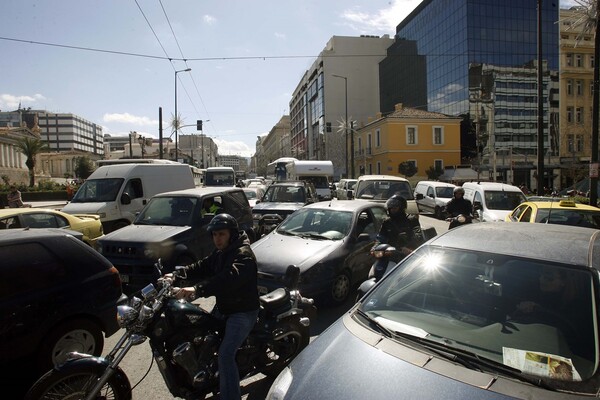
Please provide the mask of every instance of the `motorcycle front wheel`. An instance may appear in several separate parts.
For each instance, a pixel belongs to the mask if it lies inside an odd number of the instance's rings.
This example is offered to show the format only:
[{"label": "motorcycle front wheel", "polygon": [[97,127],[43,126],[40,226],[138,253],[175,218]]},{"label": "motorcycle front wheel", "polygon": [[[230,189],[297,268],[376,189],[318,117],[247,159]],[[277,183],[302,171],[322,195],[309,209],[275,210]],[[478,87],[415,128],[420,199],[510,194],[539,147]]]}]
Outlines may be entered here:
[{"label": "motorcycle front wheel", "polygon": [[283,324],[279,329],[280,340],[274,340],[270,341],[264,355],[264,366],[261,372],[267,376],[272,377],[276,377],[308,344],[310,340],[309,328],[304,326],[298,321],[290,321]]},{"label": "motorcycle front wheel", "polygon": [[[76,368],[72,368],[65,370],[51,370],[38,379],[25,396],[25,400],[53,400],[57,399],[66,400],[77,400],[85,398],[89,392],[94,386],[101,374],[98,369],[90,366],[79,366]],[[131,390],[126,388],[115,379],[110,378],[95,398],[106,400],[131,400]]]}]

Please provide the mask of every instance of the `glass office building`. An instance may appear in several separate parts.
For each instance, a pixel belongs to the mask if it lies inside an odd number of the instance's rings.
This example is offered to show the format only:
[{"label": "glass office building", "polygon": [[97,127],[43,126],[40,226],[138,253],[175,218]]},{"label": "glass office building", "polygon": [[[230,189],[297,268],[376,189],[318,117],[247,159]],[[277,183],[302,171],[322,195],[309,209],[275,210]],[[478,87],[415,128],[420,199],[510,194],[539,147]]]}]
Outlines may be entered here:
[{"label": "glass office building", "polygon": [[[488,164],[487,168],[496,170],[499,179],[529,183],[537,149],[537,92],[538,0],[425,0],[396,27],[396,39],[416,41],[418,55],[426,56],[427,110],[454,115],[468,115],[470,120],[461,139],[468,148],[463,154],[474,163]],[[542,9],[541,17],[543,81],[544,145],[546,154],[558,152],[557,144],[558,104],[559,31],[559,2],[541,1]],[[515,159],[519,159],[519,168],[515,168]],[[506,160],[508,152],[511,159]]]}]

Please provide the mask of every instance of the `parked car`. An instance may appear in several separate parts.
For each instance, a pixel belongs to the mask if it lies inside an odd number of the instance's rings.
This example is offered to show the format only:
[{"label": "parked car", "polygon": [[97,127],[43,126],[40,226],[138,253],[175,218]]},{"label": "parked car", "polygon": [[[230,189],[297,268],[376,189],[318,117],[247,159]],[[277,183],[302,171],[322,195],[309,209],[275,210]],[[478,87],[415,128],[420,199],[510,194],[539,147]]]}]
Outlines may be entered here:
[{"label": "parked car", "polygon": [[290,214],[307,204],[318,202],[318,198],[315,187],[312,183],[305,181],[279,181],[271,184],[267,189],[264,196],[255,205],[252,210],[253,216],[254,226],[258,238],[268,233],[284,220]]},{"label": "parked car", "polygon": [[447,204],[453,197],[453,191],[456,185],[450,183],[435,181],[419,181],[415,187],[414,194],[415,199],[420,212],[429,212],[434,214],[437,219],[441,219],[445,218],[445,208]]},{"label": "parked car", "polygon": [[576,203],[570,200],[562,200],[558,203],[549,201],[525,202],[516,207],[505,219],[508,222],[531,222],[579,226],[600,229],[600,208]]},{"label": "parked car", "polygon": [[300,268],[300,279],[299,288],[302,294],[318,301],[339,304],[344,302],[354,287],[366,279],[373,261],[369,253],[381,225],[386,216],[386,210],[383,204],[360,201],[326,201],[307,205],[293,213],[272,232],[251,245],[257,259],[259,292],[266,293],[284,285],[284,276],[288,265],[294,264]]},{"label": "parked car", "polygon": [[336,197],[341,200],[352,199],[353,197],[354,189],[357,183],[357,179],[341,179],[338,184],[336,188]]},{"label": "parked car", "polygon": [[419,214],[418,208],[416,203],[410,183],[407,179],[401,177],[389,175],[363,175],[358,178],[354,191],[353,198],[377,202],[381,203],[385,203],[389,197],[395,194],[399,194],[407,200],[407,213],[415,215]]},{"label": "parked car", "polygon": [[473,221],[488,222],[504,221],[507,215],[517,206],[521,203],[527,200],[521,189],[515,186],[497,182],[465,182],[462,186],[465,190],[464,198],[470,201],[473,205],[474,211],[477,212]]},{"label": "parked car", "polygon": [[68,352],[75,351],[101,356],[105,336],[109,337],[118,330],[117,319],[117,303],[122,295],[120,278],[117,270],[111,263],[82,241],[73,236],[67,231],[55,229],[11,229],[0,232],[0,327],[0,363],[5,365],[12,361],[32,358],[32,367],[41,372],[50,369],[53,365],[65,361]]},{"label": "parked car", "polygon": [[595,397],[600,388],[599,351],[598,333],[600,327],[597,308],[599,299],[600,238],[596,229],[554,225],[530,224],[471,224],[444,233],[426,243],[401,262],[364,296],[356,306],[336,321],[307,347],[275,380],[267,399],[431,399],[435,398],[456,399],[563,399]]},{"label": "parked car", "polygon": [[[183,190],[164,193],[154,196],[140,213],[132,225],[120,229],[104,236],[98,243],[98,250],[115,265],[120,272],[124,291],[130,294],[153,282],[159,277],[154,267],[156,261],[159,257],[167,271],[178,265],[187,265],[200,260],[209,254],[214,248],[212,239],[206,228],[215,213],[225,212],[230,214],[236,218],[241,229],[253,240],[252,213],[247,199],[242,189],[234,187],[217,186]],[[210,200],[215,203],[217,212],[205,214],[203,210],[203,203]]]},{"label": "parked car", "polygon": [[103,236],[103,228],[99,215],[85,214],[80,214],[72,215],[53,209],[31,208],[11,208],[9,209],[0,209],[0,229],[29,228],[62,228],[77,231],[83,233],[83,240],[92,247],[95,247],[97,240]]},{"label": "parked car", "polygon": [[253,187],[247,187],[243,188],[244,193],[245,193],[249,203],[250,207],[252,208],[255,206],[256,202],[260,200],[264,195],[265,191],[260,187],[255,186]]}]

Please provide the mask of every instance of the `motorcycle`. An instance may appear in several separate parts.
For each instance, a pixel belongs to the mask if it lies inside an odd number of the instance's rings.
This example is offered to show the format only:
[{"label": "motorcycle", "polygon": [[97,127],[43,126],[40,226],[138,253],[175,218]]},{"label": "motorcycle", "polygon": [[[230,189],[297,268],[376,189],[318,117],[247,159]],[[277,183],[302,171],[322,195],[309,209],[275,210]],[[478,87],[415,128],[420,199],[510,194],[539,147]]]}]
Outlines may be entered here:
[{"label": "motorcycle", "polygon": [[[174,286],[172,280],[159,278],[155,287],[152,283],[141,290],[141,297],[132,297],[117,307],[119,324],[125,331],[115,346],[106,357],[96,357],[88,354],[70,353],[67,361],[42,376],[31,388],[26,396],[26,400],[67,398],[86,399],[111,399],[120,400],[132,398],[132,387],[127,376],[119,365],[132,347],[143,343],[149,338],[150,348],[167,387],[173,396],[188,399],[204,398],[208,394],[217,392],[219,387],[218,368],[218,350],[223,336],[225,323],[197,305],[175,299],[175,295],[179,289]],[[309,342],[309,319],[306,314],[313,309],[313,300],[302,296],[297,289],[300,268],[290,264],[286,272],[286,287],[277,289],[260,297],[260,309],[256,325],[236,354],[241,379],[261,373],[271,377],[276,377]],[[185,267],[178,266],[173,273],[176,281],[186,279]],[[162,271],[159,259],[156,268]]]},{"label": "motorcycle", "polygon": [[471,223],[472,223],[473,216],[463,214],[459,214],[459,215],[447,218],[446,217],[446,221],[450,223],[448,229],[451,229],[455,227]]}]

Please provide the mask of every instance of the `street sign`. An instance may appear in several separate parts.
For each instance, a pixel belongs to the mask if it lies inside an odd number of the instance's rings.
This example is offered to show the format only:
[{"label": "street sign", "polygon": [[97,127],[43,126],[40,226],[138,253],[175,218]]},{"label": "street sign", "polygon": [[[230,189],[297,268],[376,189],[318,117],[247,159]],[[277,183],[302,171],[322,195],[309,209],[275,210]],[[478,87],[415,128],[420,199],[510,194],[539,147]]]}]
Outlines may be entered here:
[{"label": "street sign", "polygon": [[590,166],[589,177],[594,178],[598,178],[599,174],[599,163],[590,163]]}]

